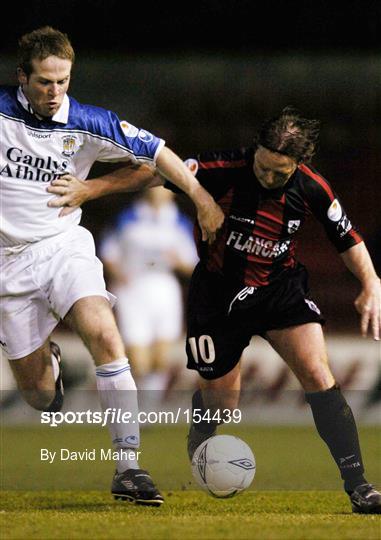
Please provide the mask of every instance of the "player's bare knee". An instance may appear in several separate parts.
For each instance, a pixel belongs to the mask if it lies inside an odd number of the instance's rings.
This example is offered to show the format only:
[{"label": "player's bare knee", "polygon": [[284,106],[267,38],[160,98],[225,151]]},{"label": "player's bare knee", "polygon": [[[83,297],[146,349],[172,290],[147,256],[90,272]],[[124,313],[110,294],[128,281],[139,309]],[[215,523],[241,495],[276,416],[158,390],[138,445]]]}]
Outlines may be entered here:
[{"label": "player's bare knee", "polygon": [[108,327],[99,329],[87,338],[88,347],[94,358],[97,365],[104,363],[107,363],[120,357],[125,355],[124,347],[120,336],[117,330],[112,327]]}]

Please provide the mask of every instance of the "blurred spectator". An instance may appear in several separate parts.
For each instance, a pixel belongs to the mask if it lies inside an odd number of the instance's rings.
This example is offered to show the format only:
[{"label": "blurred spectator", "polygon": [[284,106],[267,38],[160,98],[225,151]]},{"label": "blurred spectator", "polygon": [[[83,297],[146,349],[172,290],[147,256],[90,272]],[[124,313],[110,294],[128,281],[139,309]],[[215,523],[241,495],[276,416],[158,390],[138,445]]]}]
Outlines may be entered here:
[{"label": "blurred spectator", "polygon": [[100,247],[100,255],[111,283],[111,287],[117,296],[116,314],[121,332],[137,383],[138,388],[162,390],[166,384],[168,360],[173,352],[172,348],[181,336],[183,328],[183,307],[182,290],[177,276],[189,277],[197,261],[197,254],[192,235],[192,226],[190,220],[178,209],[172,192],[161,187],[148,190],[128,208],[120,213],[117,219],[115,228],[106,235]]}]

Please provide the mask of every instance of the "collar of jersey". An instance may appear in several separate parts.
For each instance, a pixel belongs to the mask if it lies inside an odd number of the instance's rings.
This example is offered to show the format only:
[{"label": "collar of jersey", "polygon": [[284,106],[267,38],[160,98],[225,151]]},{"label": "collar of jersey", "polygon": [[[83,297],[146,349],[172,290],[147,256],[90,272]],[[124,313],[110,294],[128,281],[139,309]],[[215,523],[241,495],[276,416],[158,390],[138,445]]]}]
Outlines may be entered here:
[{"label": "collar of jersey", "polygon": [[[68,122],[70,102],[68,96],[65,94],[61,107],[59,109],[51,119],[53,121],[59,123],[65,124]],[[40,119],[38,115],[34,112],[31,106],[22,90],[21,85],[17,92],[17,98],[20,103],[23,107],[27,111],[35,116]]]}]

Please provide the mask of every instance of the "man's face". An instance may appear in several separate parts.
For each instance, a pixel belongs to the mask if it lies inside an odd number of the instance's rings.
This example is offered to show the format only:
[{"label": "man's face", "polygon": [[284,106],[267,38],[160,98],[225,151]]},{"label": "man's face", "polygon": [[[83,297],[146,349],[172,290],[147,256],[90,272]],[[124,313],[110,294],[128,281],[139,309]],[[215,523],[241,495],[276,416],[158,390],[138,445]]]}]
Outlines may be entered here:
[{"label": "man's face", "polygon": [[18,67],[18,78],[19,82],[22,86],[23,91],[31,106],[34,112],[43,117],[52,117],[58,110],[68,89],[70,78],[72,64],[70,60],[64,59],[54,56],[50,56],[43,60],[35,59],[32,60],[32,72],[28,77],[22,69]]},{"label": "man's face", "polygon": [[254,155],[254,163],[253,168],[255,175],[262,186],[267,189],[276,189],[284,186],[295,171],[297,167],[297,162],[292,158],[276,152],[271,151],[264,147],[259,146]]}]

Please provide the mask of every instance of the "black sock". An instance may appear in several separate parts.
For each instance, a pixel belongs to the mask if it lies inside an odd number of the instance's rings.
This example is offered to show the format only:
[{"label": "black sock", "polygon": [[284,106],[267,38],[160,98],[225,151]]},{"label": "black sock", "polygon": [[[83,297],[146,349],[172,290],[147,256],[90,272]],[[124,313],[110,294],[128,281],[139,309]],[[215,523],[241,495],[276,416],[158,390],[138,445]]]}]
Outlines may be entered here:
[{"label": "black sock", "polygon": [[207,418],[206,411],[202,397],[202,393],[200,389],[193,394],[192,399],[192,412],[197,409],[197,415],[192,416],[198,420],[200,414],[201,420],[200,422],[193,420],[193,425],[197,431],[199,431],[203,433],[212,435],[215,431],[219,423],[215,420],[211,420]]},{"label": "black sock", "polygon": [[306,393],[306,401],[310,404],[316,427],[321,437],[327,445],[340,471],[341,476],[344,481],[344,488],[347,492],[351,492],[357,486],[366,482],[364,475],[364,470],[356,425],[351,409],[347,403],[338,386],[335,386],[325,391],[310,393]]}]

